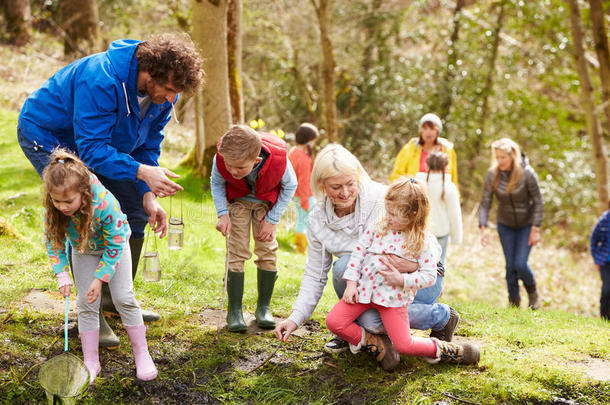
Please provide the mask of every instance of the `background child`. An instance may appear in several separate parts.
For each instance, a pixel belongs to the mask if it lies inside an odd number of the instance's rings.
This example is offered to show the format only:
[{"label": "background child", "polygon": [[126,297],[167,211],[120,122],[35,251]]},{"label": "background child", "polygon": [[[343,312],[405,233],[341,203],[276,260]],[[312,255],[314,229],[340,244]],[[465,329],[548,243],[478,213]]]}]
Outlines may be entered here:
[{"label": "background child", "polygon": [[297,218],[294,241],[297,252],[305,253],[307,249],[307,240],[305,235],[307,224],[308,213],[315,203],[311,189],[310,181],[313,166],[312,153],[312,149],[319,134],[318,129],[313,125],[309,123],[304,123],[300,125],[295,134],[296,146],[292,147],[288,155],[288,157],[294,169],[298,181],[298,185],[296,190],[294,199],[297,210]]},{"label": "background child", "polygon": [[51,161],[43,172],[45,219],[45,231],[48,253],[53,270],[58,280],[60,293],[68,297],[72,286],[69,273],[69,263],[65,246],[66,238],[72,247],[73,274],[77,289],[78,324],[85,366],[89,369],[91,384],[101,369],[98,353],[100,291],[104,282],[108,283],[114,303],[119,312],[132,344],[138,380],[151,380],[156,378],[157,370],[149,353],[146,340],[146,331],[140,309],[134,295],[131,274],[131,259],[128,241],[131,232],[125,216],[121,211],[118,202],[77,157],[61,149],[56,149],[51,156]]},{"label": "background child", "polygon": [[[600,274],[602,281],[602,286],[600,302],[600,311],[602,319],[610,320],[610,210],[607,209],[601,216],[592,233],[590,240],[590,248],[594,261],[596,267]],[[609,202],[609,209],[610,209],[610,200]]]},{"label": "background child", "polygon": [[[363,234],[353,253],[343,278],[347,280],[347,286],[343,297],[328,314],[326,323],[330,331],[349,342],[352,353],[367,348],[377,353],[377,360],[381,361],[390,350],[389,343],[379,335],[371,334],[354,322],[359,315],[370,308],[378,309],[388,335],[398,352],[409,355],[429,357],[434,362],[442,360],[475,365],[479,359],[479,351],[476,345],[468,343],[460,345],[431,338],[411,337],[407,305],[412,302],[417,290],[434,284],[436,277],[436,264],[438,257],[438,244],[432,235],[426,233],[426,223],[429,212],[429,204],[424,185],[412,178],[402,177],[389,186],[385,199],[385,214],[378,224],[368,228]],[[418,261],[419,269],[411,273],[401,273],[385,259],[390,253]]]},{"label": "background child", "polygon": [[279,137],[265,133],[260,134],[251,128],[243,125],[235,125],[228,130],[218,143],[218,151],[214,158],[211,176],[211,191],[218,218],[216,229],[225,236],[229,235],[228,246],[228,276],[227,280],[228,308],[227,318],[228,330],[234,332],[243,332],[247,330],[242,311],[242,301],[244,282],[244,262],[250,258],[250,227],[253,231],[258,281],[258,300],[255,314],[257,323],[262,328],[275,328],[275,320],[269,308],[270,301],[277,276],[277,269],[276,265],[278,244],[275,238],[276,226],[293,196],[297,187],[296,175],[286,155],[286,144]]},{"label": "background child", "polygon": [[447,167],[449,163],[449,155],[439,151],[434,151],[429,154],[426,160],[426,164],[428,167],[428,173],[418,172],[415,179],[423,180],[427,185],[428,194],[430,201],[430,230],[436,237],[442,249],[441,262],[445,264],[448,240],[451,239],[451,244],[460,244],[462,240],[462,217],[458,191],[454,183],[451,182],[451,175],[446,172]]}]

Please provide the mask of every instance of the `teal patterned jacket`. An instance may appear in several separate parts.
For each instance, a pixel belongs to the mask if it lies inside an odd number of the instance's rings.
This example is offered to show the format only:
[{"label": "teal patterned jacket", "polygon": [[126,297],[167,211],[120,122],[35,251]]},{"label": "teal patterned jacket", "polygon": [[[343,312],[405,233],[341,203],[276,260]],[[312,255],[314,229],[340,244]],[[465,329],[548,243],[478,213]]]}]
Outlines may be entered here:
[{"label": "teal patterned jacket", "polygon": [[[113,276],[122,252],[124,244],[129,238],[131,232],[126,215],[122,213],[118,200],[101,183],[93,173],[90,178],[93,198],[94,215],[86,251],[103,252],[99,263],[94,274],[97,279],[108,282]],[[57,275],[62,272],[69,272],[69,262],[65,247],[59,251],[52,248],[51,238],[46,238],[48,254],[53,272]],[[67,241],[72,247],[72,249],[76,249],[80,240],[76,227],[80,218],[76,214],[68,224],[65,234]]]}]

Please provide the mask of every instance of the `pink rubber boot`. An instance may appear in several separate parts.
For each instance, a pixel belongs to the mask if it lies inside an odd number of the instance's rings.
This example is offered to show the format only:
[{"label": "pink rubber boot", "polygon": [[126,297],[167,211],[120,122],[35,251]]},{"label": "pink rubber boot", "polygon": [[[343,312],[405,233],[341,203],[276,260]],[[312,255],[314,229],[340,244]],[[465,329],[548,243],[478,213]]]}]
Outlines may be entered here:
[{"label": "pink rubber boot", "polygon": [[99,360],[98,348],[99,342],[99,328],[94,330],[85,332],[80,332],[80,336],[82,347],[83,357],[84,363],[90,374],[90,385],[93,384],[94,380],[101,370],[101,366]]},{"label": "pink rubber boot", "polygon": [[153,380],[157,377],[158,372],[149,353],[146,338],[146,325],[139,325],[141,326],[130,327],[126,327],[127,332],[131,343],[135,359],[136,369],[136,375],[139,380],[148,381]]}]

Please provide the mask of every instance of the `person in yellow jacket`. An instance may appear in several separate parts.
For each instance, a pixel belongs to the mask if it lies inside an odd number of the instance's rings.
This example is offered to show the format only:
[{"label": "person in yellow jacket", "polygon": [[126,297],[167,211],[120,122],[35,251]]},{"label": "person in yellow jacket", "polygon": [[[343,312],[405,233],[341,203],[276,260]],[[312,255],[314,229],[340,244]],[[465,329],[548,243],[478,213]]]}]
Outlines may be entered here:
[{"label": "person in yellow jacket", "polygon": [[395,159],[394,168],[389,180],[392,182],[400,176],[406,176],[413,177],[419,172],[429,172],[425,162],[428,155],[434,151],[441,151],[445,153],[449,156],[449,163],[447,167],[448,173],[451,174],[451,180],[458,188],[459,192],[456,154],[452,143],[446,139],[439,136],[442,130],[442,123],[440,118],[436,115],[431,113],[426,113],[420,120],[419,125],[420,129],[419,138],[412,138],[401,150]]}]

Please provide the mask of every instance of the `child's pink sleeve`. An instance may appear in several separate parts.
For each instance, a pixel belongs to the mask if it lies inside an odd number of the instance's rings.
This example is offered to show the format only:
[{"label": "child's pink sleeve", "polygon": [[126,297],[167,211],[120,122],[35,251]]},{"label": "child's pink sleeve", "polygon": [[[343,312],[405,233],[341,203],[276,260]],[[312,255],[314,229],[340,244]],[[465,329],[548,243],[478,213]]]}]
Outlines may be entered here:
[{"label": "child's pink sleeve", "polygon": [[53,248],[51,239],[47,236],[45,231],[46,246],[48,255],[50,261],[51,267],[55,275],[64,272],[70,272],[69,262],[66,251],[65,244],[61,249],[57,250]]}]

